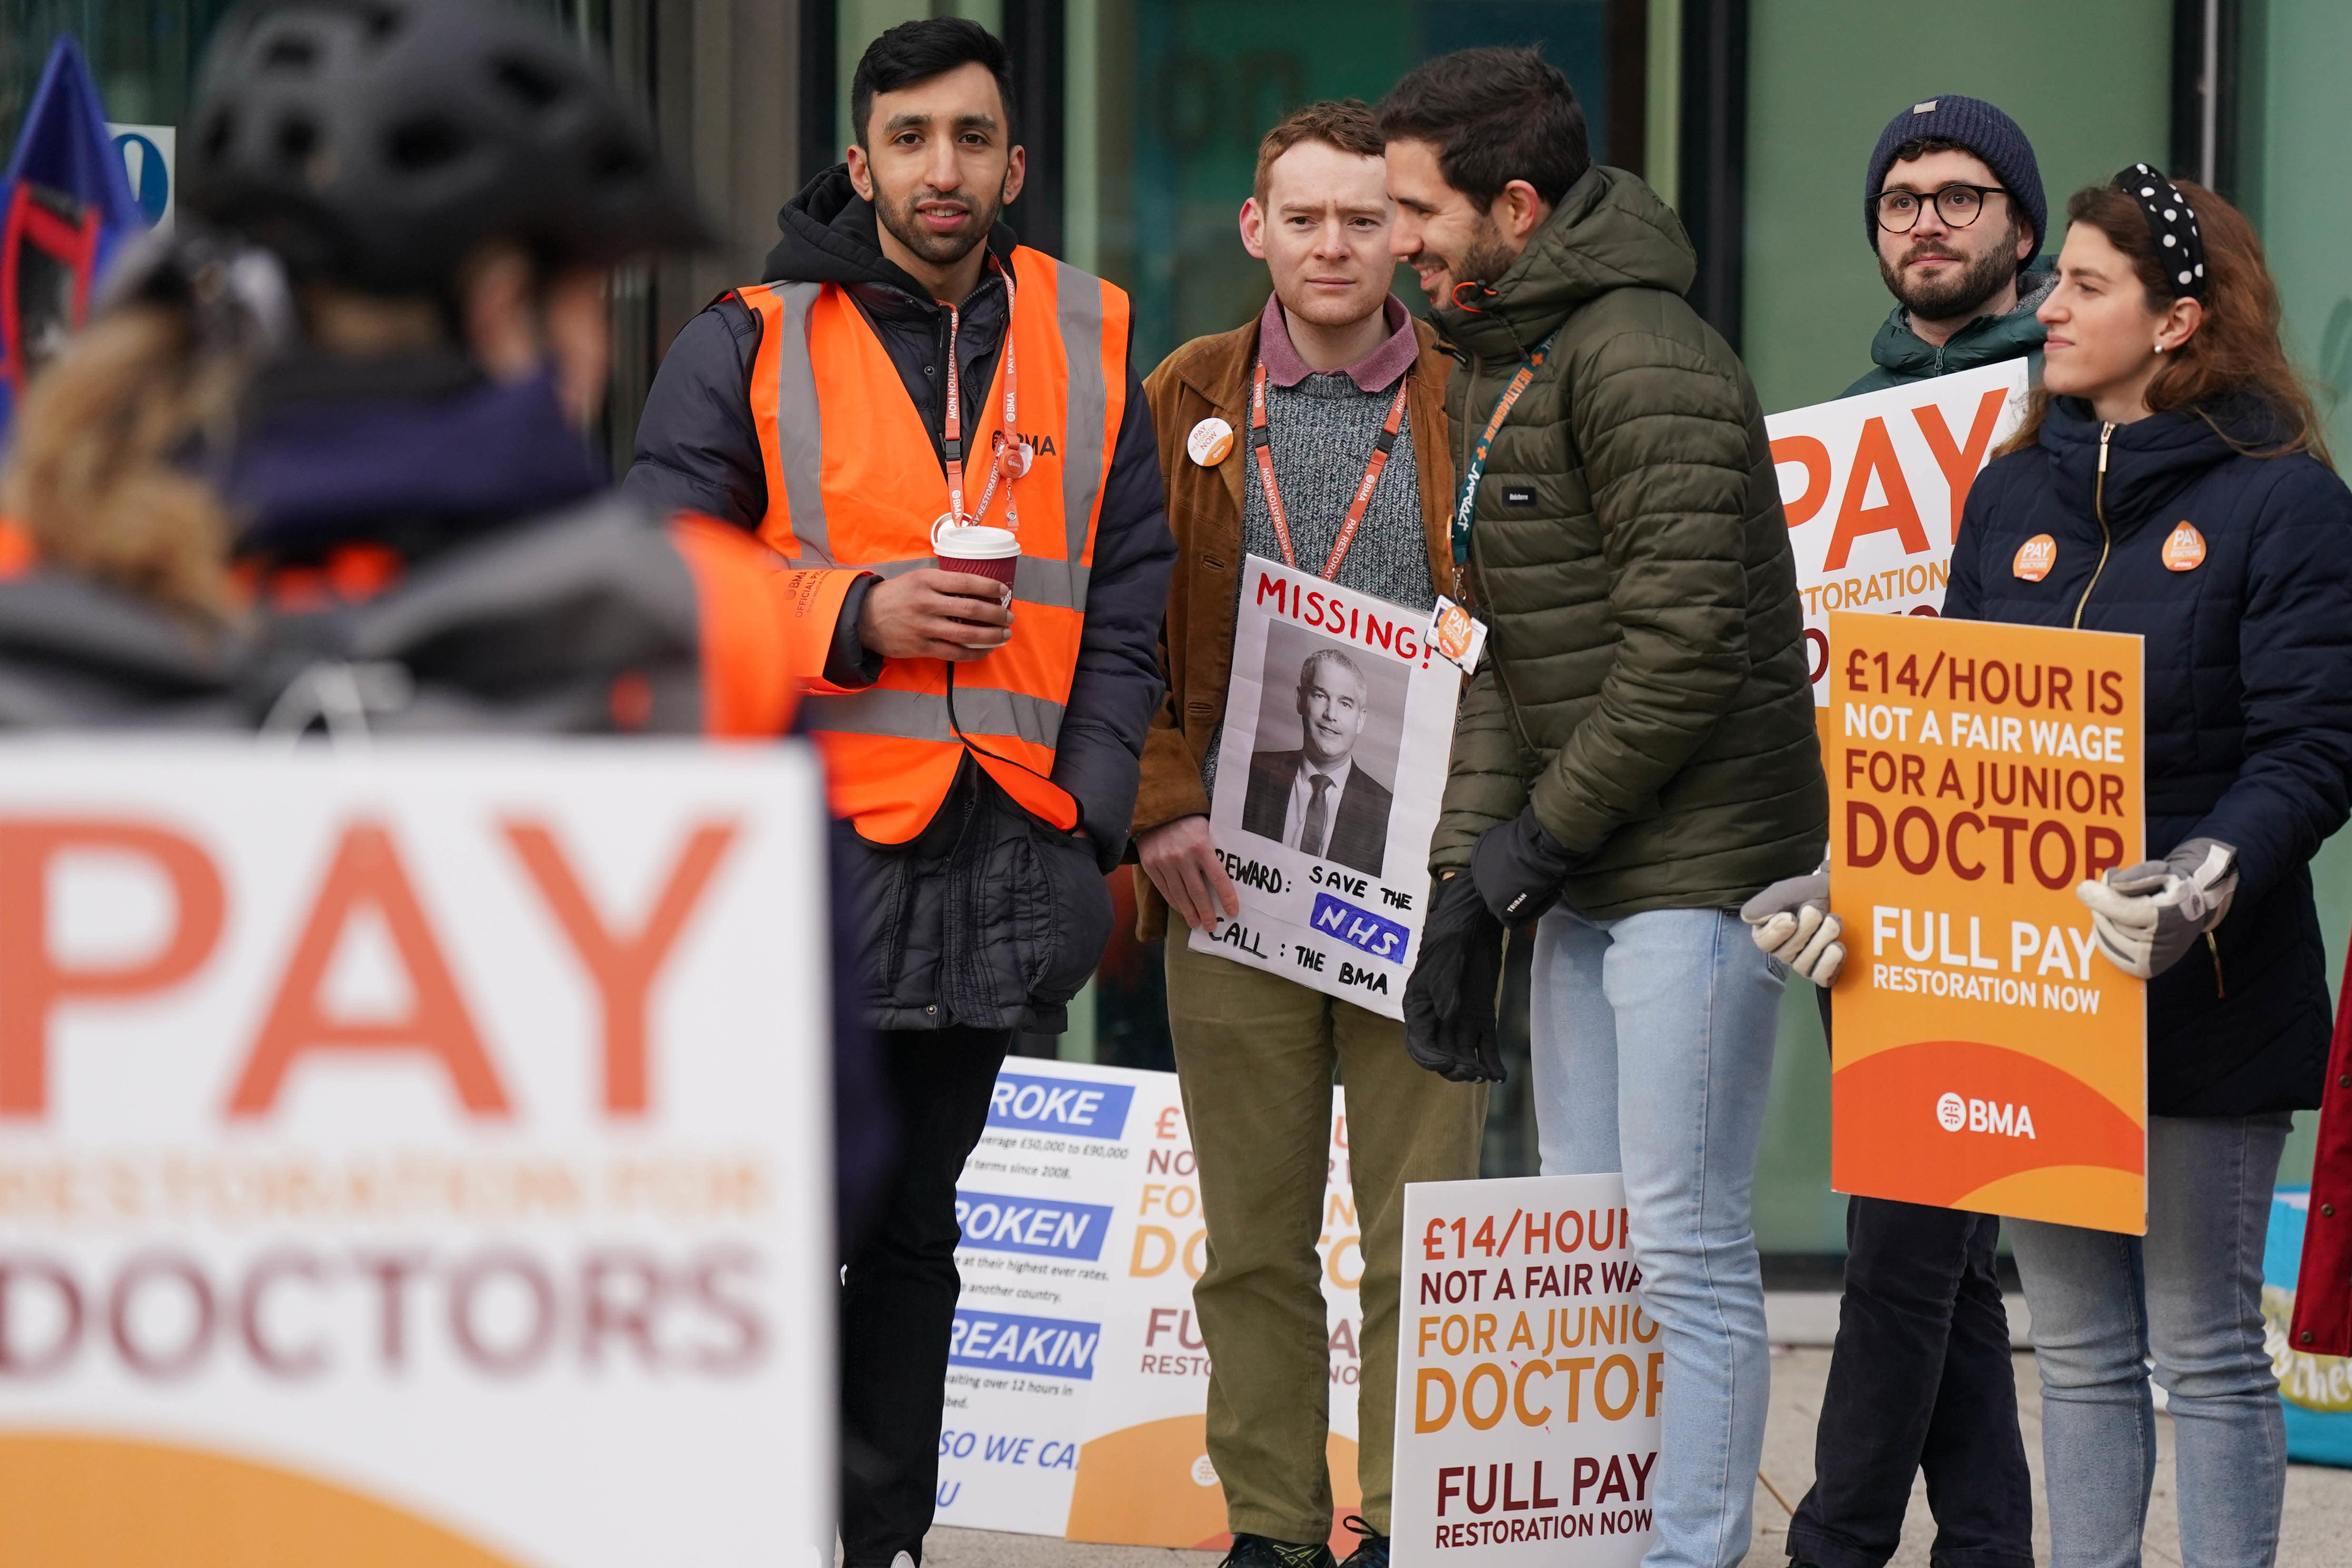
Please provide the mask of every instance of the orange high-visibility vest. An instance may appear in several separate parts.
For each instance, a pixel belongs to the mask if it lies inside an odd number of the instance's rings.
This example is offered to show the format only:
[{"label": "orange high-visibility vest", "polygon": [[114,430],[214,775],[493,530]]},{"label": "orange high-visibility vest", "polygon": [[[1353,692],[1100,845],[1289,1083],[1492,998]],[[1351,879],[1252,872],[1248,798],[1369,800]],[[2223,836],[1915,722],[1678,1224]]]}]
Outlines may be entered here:
[{"label": "orange high-visibility vest", "polygon": [[[938,811],[967,752],[1027,811],[1066,830],[1077,825],[1076,802],[1050,780],[1064,710],[1075,674],[1102,489],[1124,413],[1129,304],[1118,288],[1024,247],[1011,257],[1017,292],[1009,336],[1017,360],[1017,438],[1033,448],[1032,467],[1013,484],[1022,552],[1013,586],[1014,633],[1007,647],[971,662],[889,658],[874,687],[845,692],[817,679],[847,585],[862,571],[887,577],[934,564],[929,529],[950,504],[943,465],[884,344],[839,285],[771,283],[737,291],[762,325],[749,394],[765,463],[769,505],[759,536],[799,571],[791,597],[795,665],[810,686],[802,711],[827,760],[834,806],[870,842],[900,844],[916,837]],[[976,505],[1003,406],[994,384],[984,395],[965,395],[966,506]],[[984,521],[1004,525],[1002,488]]]}]

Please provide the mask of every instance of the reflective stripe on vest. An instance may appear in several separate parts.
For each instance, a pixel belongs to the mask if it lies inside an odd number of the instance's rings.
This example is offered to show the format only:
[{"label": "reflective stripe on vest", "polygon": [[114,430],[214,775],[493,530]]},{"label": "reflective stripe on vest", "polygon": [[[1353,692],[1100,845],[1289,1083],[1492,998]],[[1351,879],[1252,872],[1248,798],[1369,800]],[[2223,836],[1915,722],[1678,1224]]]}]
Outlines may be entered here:
[{"label": "reflective stripe on vest", "polygon": [[[916,836],[939,807],[967,749],[1024,808],[1065,829],[1076,825],[1076,805],[1050,778],[1065,705],[1075,673],[1103,484],[1124,410],[1129,303],[1117,288],[1024,247],[1011,258],[1019,293],[1012,329],[1021,372],[1018,434],[1034,446],[1031,469],[1015,482],[1023,552],[1013,583],[1014,637],[1005,649],[955,667],[935,659],[888,659],[877,684],[854,695],[810,695],[802,712],[827,754],[835,805],[870,841],[900,843]],[[750,397],[765,465],[770,505],[759,535],[799,567],[866,570],[888,577],[931,565],[929,526],[949,507],[944,468],[887,350],[851,299],[838,286],[793,283],[742,289],[738,297],[762,318]],[[968,395],[967,452],[988,454],[1003,409],[994,386]]]}]

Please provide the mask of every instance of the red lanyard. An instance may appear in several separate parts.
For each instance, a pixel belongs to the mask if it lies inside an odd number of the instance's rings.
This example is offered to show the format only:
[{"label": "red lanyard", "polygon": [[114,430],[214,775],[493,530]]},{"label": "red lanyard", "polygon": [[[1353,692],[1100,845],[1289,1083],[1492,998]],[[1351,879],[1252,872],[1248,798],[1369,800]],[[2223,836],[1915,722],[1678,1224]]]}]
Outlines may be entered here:
[{"label": "red lanyard", "polygon": [[[1325,580],[1333,580],[1360,528],[1401,427],[1406,406],[1409,374],[1401,376],[1390,412],[1321,574]],[[1266,371],[1262,360],[1254,370],[1250,439],[1273,526],[1286,565],[1297,567],[1286,511],[1280,497],[1271,454],[1271,440],[1266,410]]]},{"label": "red lanyard", "polygon": [[1009,480],[1026,471],[1031,455],[1016,439],[1017,387],[1013,324],[1014,286],[1012,275],[992,254],[990,263],[1003,277],[1008,298],[1001,370],[1003,397],[1002,426],[992,436],[991,466],[976,512],[967,516],[963,510],[964,473],[959,356],[960,310],[950,303],[950,340],[947,360],[947,381],[943,445],[952,520],[959,524],[977,525],[985,516],[1001,479],[1004,480],[1006,525],[1017,533],[1019,521]]}]

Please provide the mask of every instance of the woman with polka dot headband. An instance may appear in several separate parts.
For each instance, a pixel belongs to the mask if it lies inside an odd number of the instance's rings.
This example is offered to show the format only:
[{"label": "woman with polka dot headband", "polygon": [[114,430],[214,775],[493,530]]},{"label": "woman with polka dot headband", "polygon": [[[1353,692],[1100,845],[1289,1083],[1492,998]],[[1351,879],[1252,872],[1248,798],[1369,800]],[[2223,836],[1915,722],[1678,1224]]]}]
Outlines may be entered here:
[{"label": "woman with polka dot headband", "polygon": [[[2140,163],[2072,197],[2057,285],[2036,313],[2047,330],[2043,377],[2020,433],[1973,484],[1958,531],[1945,613],[1956,617],[2138,634],[2145,674],[2146,859],[2078,888],[2104,963],[2147,980],[2147,1224],[2144,1237],[2020,1220],[2008,1226],[2031,1307],[2042,1384],[2053,1568],[2136,1563],[2158,1454],[2149,1362],[2173,1418],[2183,1560],[2196,1564],[2274,1562],[2284,1480],[2284,1422],[2264,1342],[2260,1269],[2273,1188],[2293,1111],[2318,1106],[2331,1069],[2328,981],[2308,861],[2346,820],[2352,793],[2352,496],[2329,465],[2316,416],[2280,343],[2277,294],[2248,220],[2212,193]],[[2352,1194],[2352,1130],[2340,1178]]]}]

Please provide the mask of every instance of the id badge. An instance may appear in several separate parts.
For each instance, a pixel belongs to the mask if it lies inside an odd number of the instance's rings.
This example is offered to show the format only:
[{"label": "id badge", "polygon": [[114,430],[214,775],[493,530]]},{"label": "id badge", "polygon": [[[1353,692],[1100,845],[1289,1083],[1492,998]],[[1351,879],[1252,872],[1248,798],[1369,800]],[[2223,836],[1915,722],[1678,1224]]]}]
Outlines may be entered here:
[{"label": "id badge", "polygon": [[1474,672],[1486,638],[1487,627],[1464,606],[1441,595],[1436,599],[1432,620],[1425,640],[1443,658],[1466,674]]}]

